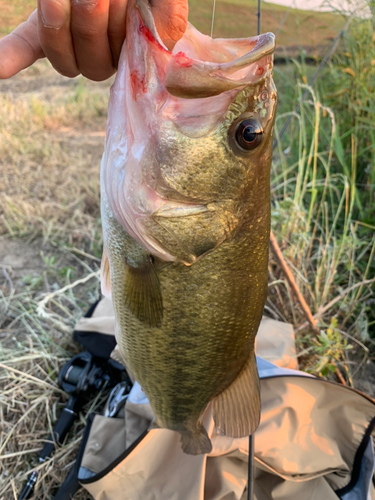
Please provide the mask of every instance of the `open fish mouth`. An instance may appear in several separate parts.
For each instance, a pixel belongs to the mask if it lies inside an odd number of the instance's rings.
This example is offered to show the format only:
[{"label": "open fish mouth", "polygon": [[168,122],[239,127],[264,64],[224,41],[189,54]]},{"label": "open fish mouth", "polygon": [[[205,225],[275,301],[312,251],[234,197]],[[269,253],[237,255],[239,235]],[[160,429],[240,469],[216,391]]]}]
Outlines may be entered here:
[{"label": "open fish mouth", "polygon": [[266,33],[256,37],[244,39],[214,39],[199,32],[189,22],[184,35],[176,44],[172,52],[167,49],[158,35],[154,22],[149,4],[143,0],[136,0],[136,8],[139,13],[139,30],[153,48],[155,57],[159,60],[159,69],[164,69],[164,86],[171,95],[184,98],[203,98],[217,95],[223,92],[256,82],[265,75],[272,64],[272,55],[275,49],[275,36],[271,33]]}]

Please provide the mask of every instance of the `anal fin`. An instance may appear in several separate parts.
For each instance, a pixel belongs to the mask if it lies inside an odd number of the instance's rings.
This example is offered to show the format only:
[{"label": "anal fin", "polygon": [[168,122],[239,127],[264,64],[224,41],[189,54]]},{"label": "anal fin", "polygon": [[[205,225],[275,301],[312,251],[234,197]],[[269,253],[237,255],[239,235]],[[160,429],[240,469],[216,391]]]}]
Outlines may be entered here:
[{"label": "anal fin", "polygon": [[260,419],[260,388],[255,356],[253,352],[243,369],[229,387],[228,387],[213,400],[213,414],[216,427],[219,434],[229,436],[234,438],[238,438],[252,435],[258,426]]},{"label": "anal fin", "polygon": [[151,327],[160,327],[162,322],[163,314],[163,303],[160,285],[155,269],[150,258],[138,266],[135,267],[127,263],[125,265],[125,302],[134,316]]}]

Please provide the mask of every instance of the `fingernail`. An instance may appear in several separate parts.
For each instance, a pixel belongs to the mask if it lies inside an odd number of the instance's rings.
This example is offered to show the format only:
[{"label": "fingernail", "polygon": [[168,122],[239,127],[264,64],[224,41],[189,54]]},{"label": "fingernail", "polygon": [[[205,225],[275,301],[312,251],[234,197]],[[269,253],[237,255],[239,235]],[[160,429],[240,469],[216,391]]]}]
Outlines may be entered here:
[{"label": "fingernail", "polygon": [[77,5],[86,7],[87,11],[90,13],[92,13],[98,4],[98,0],[73,0],[73,2],[72,3]]},{"label": "fingernail", "polygon": [[59,1],[53,0],[41,0],[40,4],[41,16],[42,21],[45,27],[49,28],[58,29],[62,27],[65,22],[66,18],[66,14],[65,10],[63,6]]}]

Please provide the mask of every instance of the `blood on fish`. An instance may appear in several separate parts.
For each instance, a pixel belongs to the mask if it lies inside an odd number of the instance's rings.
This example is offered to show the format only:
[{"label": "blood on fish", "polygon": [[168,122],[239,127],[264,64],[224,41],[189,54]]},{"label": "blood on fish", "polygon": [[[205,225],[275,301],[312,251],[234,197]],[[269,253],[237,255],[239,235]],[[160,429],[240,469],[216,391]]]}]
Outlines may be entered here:
[{"label": "blood on fish", "polygon": [[186,67],[184,68],[191,67],[193,64],[192,59],[191,59],[183,52],[178,52],[174,57],[175,60],[177,64],[181,67]]},{"label": "blood on fish", "polygon": [[167,53],[169,54],[171,53],[167,50],[157,41],[148,27],[142,24],[141,24],[139,28],[139,30],[144,36],[148,41],[154,45],[156,45],[158,49]]},{"label": "blood on fish", "polygon": [[150,42],[155,43],[156,41],[149,28],[144,25],[141,25],[140,27],[140,31]]},{"label": "blood on fish", "polygon": [[132,96],[135,101],[139,95],[143,93],[146,93],[147,89],[145,82],[145,78],[140,78],[137,70],[133,70],[130,75],[130,79],[132,91]]}]

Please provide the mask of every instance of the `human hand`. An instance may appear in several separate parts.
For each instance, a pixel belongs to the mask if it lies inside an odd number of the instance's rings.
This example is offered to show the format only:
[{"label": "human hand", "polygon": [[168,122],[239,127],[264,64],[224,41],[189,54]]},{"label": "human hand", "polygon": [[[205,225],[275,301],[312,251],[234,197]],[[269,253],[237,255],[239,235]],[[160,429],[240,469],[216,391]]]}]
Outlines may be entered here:
[{"label": "human hand", "polygon": [[[74,77],[80,74],[94,81],[101,81],[107,79],[116,71],[121,49],[125,36],[125,22],[127,5],[135,0],[38,0],[38,8],[31,15],[28,20],[16,28],[12,33],[0,40],[0,79],[8,78],[31,65],[39,58],[47,57],[55,69],[64,76]],[[187,0],[151,0],[151,7],[159,35],[167,47],[171,49],[184,33],[186,28],[188,12]]]}]

